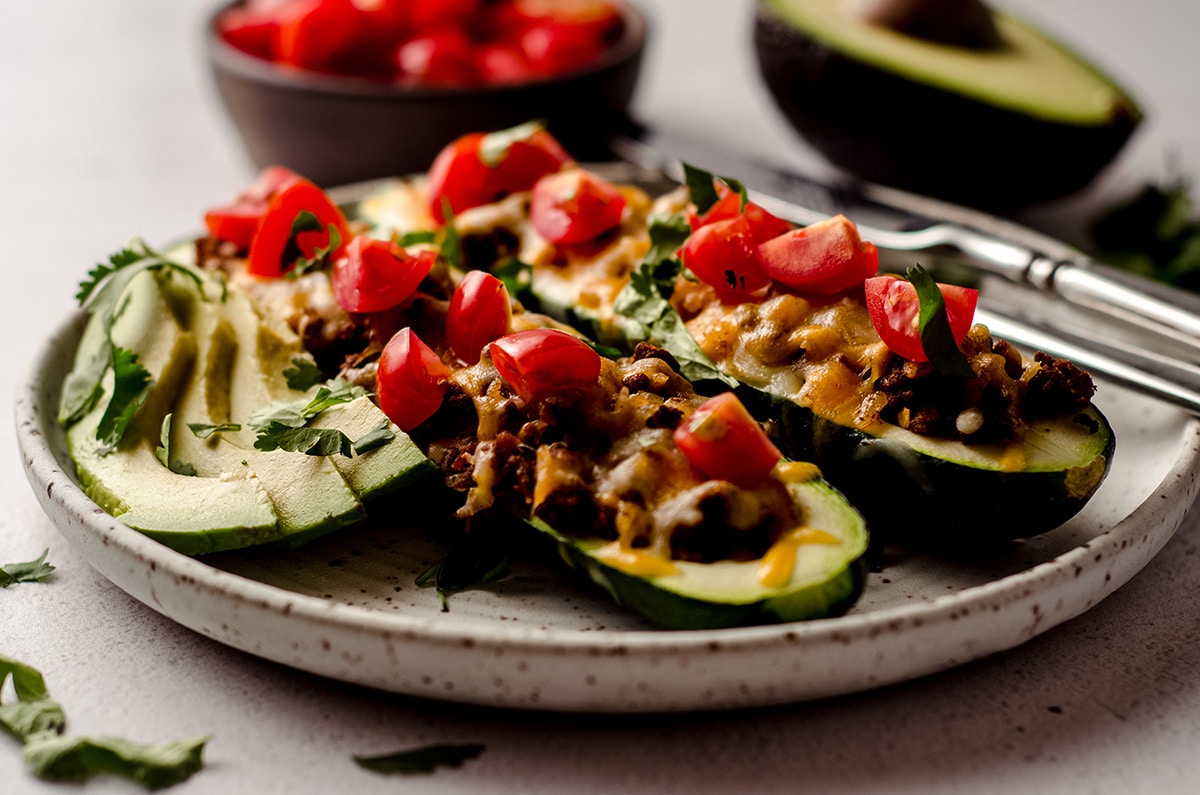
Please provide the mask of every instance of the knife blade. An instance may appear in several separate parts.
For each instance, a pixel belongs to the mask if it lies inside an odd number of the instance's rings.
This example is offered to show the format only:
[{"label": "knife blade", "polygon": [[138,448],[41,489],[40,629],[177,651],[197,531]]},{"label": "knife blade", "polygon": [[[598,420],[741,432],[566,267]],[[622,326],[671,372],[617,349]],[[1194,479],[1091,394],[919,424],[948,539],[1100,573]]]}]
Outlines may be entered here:
[{"label": "knife blade", "polygon": [[841,212],[854,220],[862,236],[882,249],[900,252],[957,252],[959,259],[987,274],[1029,288],[1104,319],[1118,321],[1161,339],[1178,356],[1200,363],[1200,296],[1132,276],[1092,259],[1073,247],[1010,221],[937,200],[847,178],[824,182],[768,161],[677,134],[666,135],[642,126],[615,136],[609,144],[615,155],[640,167],[657,170],[682,182],[684,161],[719,175],[735,178],[746,187],[751,200],[787,220],[806,225]]}]

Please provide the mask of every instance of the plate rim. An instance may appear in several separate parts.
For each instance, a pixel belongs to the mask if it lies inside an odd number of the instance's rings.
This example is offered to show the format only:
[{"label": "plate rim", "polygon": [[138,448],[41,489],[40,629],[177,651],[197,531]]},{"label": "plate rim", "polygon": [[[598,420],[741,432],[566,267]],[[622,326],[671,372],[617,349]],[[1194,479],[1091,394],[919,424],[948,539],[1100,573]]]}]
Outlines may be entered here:
[{"label": "plate rim", "polygon": [[[738,656],[874,639],[900,627],[944,626],[969,613],[1022,602],[1070,575],[1076,581],[1094,580],[1107,565],[1100,582],[1084,588],[1087,598],[1075,595],[1060,613],[1046,618],[1035,604],[1029,627],[999,634],[964,657],[934,662],[865,682],[745,695],[720,693],[705,707],[734,708],[793,702],[863,690],[936,672],[1019,644],[1091,608],[1134,576],[1173,537],[1197,494],[1200,453],[1200,418],[1184,416],[1177,458],[1154,489],[1130,513],[1083,544],[1013,574],[930,599],[814,621],[712,630],[606,630],[600,632],[513,626],[467,618],[448,622],[327,601],[226,571],[177,552],[119,522],[90,501],[54,453],[48,437],[59,429],[56,417],[44,409],[55,405],[60,385],[46,378],[65,370],[64,345],[72,349],[87,317],[78,310],[61,323],[39,350],[15,401],[17,436],[27,477],[48,516],[91,566],[123,590],[170,619],[252,654],[316,673],[395,692],[474,703],[495,702],[474,692],[446,693],[410,678],[404,684],[291,662],[278,653],[220,635],[160,600],[152,581],[148,595],[135,566],[124,573],[109,572],[102,559],[113,554],[149,569],[148,577],[172,577],[187,587],[206,591],[229,611],[248,604],[290,626],[308,624],[370,640],[472,649],[475,656],[500,654],[602,657],[620,661],[615,669],[633,672],[648,660],[679,659],[726,650]],[[595,691],[583,700],[555,693],[518,706],[604,712],[676,711],[702,705],[675,691],[629,695],[623,688],[600,699]],[[1144,521],[1162,512],[1159,521]]]}]

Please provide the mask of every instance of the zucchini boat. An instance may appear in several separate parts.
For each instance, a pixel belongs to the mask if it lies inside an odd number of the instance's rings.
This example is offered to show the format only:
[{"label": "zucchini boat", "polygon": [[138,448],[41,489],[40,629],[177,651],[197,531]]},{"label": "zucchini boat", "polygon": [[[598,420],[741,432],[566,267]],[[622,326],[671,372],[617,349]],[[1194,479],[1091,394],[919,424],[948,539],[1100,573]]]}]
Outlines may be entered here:
[{"label": "zucchini boat", "polygon": [[[700,628],[816,618],[838,613],[852,604],[863,586],[867,531],[861,515],[808,464],[786,461],[731,392],[714,400],[696,393],[669,352],[652,345],[640,346],[627,357],[609,358],[563,324],[514,303],[502,281],[479,270],[464,275],[447,265],[453,238],[399,241],[374,235],[361,219],[339,220],[326,199],[304,187],[299,205],[288,198],[296,183],[278,185],[250,244],[236,240],[227,227],[210,222],[210,236],[197,242],[197,262],[250,299],[259,315],[286,323],[314,356],[341,379],[373,393],[378,406],[439,468],[445,484],[463,503],[454,513],[469,534],[505,532],[505,519],[524,521],[560,546],[563,557],[609,591],[618,602],[667,628]],[[325,224],[325,235],[305,228],[296,221],[301,211]]]},{"label": "zucchini boat", "polygon": [[[532,305],[626,352],[641,339],[670,350],[686,375],[704,390],[737,388],[748,406],[770,424],[784,453],[818,463],[824,474],[868,516],[873,528],[910,543],[967,546],[1043,533],[1079,512],[1107,476],[1115,443],[1111,427],[1091,402],[1092,380],[1070,363],[1039,353],[1031,360],[972,321],[973,292],[924,279],[922,290],[877,276],[877,253],[841,216],[800,231],[745,200],[734,183],[692,170],[687,184],[654,199],[636,187],[611,185],[600,191],[569,162],[549,168],[555,180],[574,173],[566,188],[547,189],[548,176],[529,189],[501,196],[461,196],[445,173],[400,183],[358,205],[363,217],[383,230],[403,231],[439,226],[428,210],[440,201],[459,204],[450,226],[462,242],[463,266],[508,273],[523,268]],[[604,203],[621,205],[619,217],[600,228],[578,221],[592,236],[581,239],[561,235],[562,215],[604,215]],[[572,198],[547,201],[545,193]]]}]

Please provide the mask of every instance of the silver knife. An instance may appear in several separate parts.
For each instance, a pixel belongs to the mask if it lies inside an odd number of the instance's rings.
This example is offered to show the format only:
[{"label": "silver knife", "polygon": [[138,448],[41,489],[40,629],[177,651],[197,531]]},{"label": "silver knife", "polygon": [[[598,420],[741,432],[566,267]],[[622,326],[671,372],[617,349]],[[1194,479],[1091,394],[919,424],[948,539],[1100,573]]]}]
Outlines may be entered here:
[{"label": "silver knife", "polygon": [[982,272],[1062,300],[1073,307],[1126,323],[1175,343],[1176,354],[1200,363],[1200,296],[1144,280],[1095,261],[1073,247],[1015,223],[977,211],[869,183],[853,181],[822,182],[768,162],[677,135],[665,136],[645,128],[615,137],[609,144],[616,155],[643,168],[658,170],[682,181],[681,160],[719,175],[735,178],[745,185],[751,199],[772,212],[796,223],[808,224],[841,212],[854,220],[863,237],[883,249],[894,251],[953,252]]}]

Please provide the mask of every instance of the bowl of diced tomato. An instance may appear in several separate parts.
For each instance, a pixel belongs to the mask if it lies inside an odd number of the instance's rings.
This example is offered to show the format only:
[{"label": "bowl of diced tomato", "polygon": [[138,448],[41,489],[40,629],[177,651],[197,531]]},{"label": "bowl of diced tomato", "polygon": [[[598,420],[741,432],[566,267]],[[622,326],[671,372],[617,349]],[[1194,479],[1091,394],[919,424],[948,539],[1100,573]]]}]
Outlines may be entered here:
[{"label": "bowl of diced tomato", "polygon": [[206,36],[208,57],[218,93],[255,166],[285,165],[326,186],[424,170],[447,140],[474,129],[500,129],[537,118],[582,159],[603,158],[610,133],[627,123],[626,111],[636,87],[648,31],[645,17],[624,0],[243,0],[218,8],[209,18]]}]

